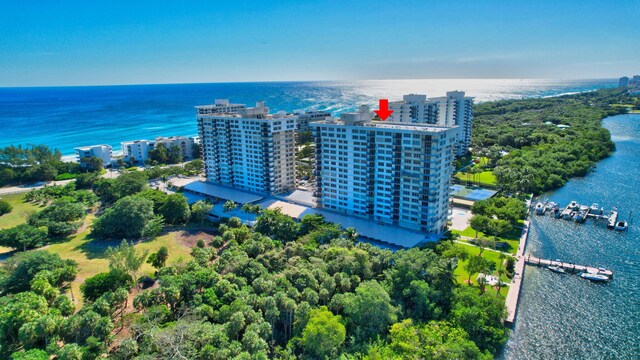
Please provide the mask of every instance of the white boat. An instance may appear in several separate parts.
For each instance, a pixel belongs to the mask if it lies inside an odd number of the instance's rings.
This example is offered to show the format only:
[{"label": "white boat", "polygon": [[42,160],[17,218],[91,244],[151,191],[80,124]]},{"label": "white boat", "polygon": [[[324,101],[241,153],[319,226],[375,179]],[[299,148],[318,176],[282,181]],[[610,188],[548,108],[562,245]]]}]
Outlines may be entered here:
[{"label": "white boat", "polygon": [[617,223],[618,213],[616,209],[612,210],[611,210],[610,214],[609,214],[607,227],[610,229],[614,229]]},{"label": "white boat", "polygon": [[586,221],[588,212],[588,207],[584,206],[582,206],[578,212],[576,214],[574,220],[576,222],[581,223]]},{"label": "white boat", "polygon": [[604,211],[605,210],[601,207],[600,207],[598,203],[593,203],[589,209],[589,213],[591,214],[598,215],[602,215]]},{"label": "white boat", "polygon": [[546,210],[544,205],[540,202],[538,202],[535,207],[535,213],[538,215],[543,215]]},{"label": "white boat", "polygon": [[581,277],[588,280],[596,282],[600,282],[609,281],[610,279],[608,276],[600,274],[584,272],[580,274]]},{"label": "white boat", "polygon": [[578,210],[580,206],[576,201],[571,201],[571,202],[567,207],[571,210]]},{"label": "white boat", "polygon": [[615,225],[614,229],[618,231],[623,231],[627,230],[628,226],[628,225],[627,221],[623,220],[622,221],[618,221]]},{"label": "white boat", "polygon": [[566,271],[562,268],[558,266],[548,266],[548,269],[552,271],[557,273],[561,273],[564,274],[565,272]]}]

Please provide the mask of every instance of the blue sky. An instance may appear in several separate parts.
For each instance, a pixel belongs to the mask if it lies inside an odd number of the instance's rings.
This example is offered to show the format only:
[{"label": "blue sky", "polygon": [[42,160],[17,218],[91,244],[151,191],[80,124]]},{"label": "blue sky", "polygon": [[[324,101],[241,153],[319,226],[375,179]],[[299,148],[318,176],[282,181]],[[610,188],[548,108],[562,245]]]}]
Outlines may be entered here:
[{"label": "blue sky", "polygon": [[161,1],[48,1],[34,2],[0,0],[0,86],[68,85],[202,82],[427,78],[607,78],[640,73],[640,1],[539,1]]}]

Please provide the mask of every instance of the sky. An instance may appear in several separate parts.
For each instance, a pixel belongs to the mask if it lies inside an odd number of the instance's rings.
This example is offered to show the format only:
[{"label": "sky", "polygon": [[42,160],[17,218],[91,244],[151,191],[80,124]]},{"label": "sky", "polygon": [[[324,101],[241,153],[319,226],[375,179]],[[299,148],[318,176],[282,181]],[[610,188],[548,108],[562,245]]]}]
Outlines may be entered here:
[{"label": "sky", "polygon": [[418,1],[228,1],[144,1],[0,0],[0,86],[46,86],[214,82],[442,78],[552,78],[573,79],[612,78],[640,73],[640,0],[596,1],[592,0]]}]

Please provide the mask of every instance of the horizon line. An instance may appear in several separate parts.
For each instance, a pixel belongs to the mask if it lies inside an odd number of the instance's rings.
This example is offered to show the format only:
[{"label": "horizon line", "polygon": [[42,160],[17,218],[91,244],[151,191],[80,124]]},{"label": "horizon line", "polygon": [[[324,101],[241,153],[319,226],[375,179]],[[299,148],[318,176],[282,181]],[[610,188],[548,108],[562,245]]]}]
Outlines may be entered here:
[{"label": "horizon line", "polygon": [[317,83],[326,82],[353,82],[376,81],[404,81],[427,80],[518,80],[619,80],[615,77],[591,78],[587,77],[583,78],[564,78],[560,77],[554,78],[550,78],[410,78],[388,79],[363,79],[341,80],[276,80],[254,81],[222,81],[200,82],[184,82],[166,83],[162,82],[154,83],[131,83],[125,84],[121,83],[105,84],[86,84],[64,85],[34,85],[12,86],[0,86],[0,89],[16,89],[39,88],[61,88],[84,87],[102,87],[143,86],[172,85],[196,85],[215,84],[270,83],[298,83],[313,82]]}]

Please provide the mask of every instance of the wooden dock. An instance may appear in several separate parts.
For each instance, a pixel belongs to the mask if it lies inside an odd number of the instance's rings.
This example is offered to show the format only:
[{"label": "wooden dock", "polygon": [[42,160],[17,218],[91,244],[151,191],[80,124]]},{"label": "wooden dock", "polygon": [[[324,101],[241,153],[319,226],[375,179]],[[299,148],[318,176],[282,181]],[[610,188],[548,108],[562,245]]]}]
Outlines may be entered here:
[{"label": "wooden dock", "polygon": [[[530,224],[530,220],[524,220],[522,233],[519,242],[519,246],[516,255],[516,262],[514,272],[514,276],[509,287],[505,303],[507,311],[507,316],[504,321],[505,324],[511,326],[515,321],[523,277],[523,273],[525,265],[525,257],[524,253],[529,232]],[[528,201],[527,207],[529,207],[531,203],[531,197]]]},{"label": "wooden dock", "polygon": [[576,273],[585,272],[597,274],[605,275],[611,278],[613,277],[613,273],[611,270],[593,267],[555,260],[543,259],[538,258],[529,254],[522,258],[529,265],[542,267],[555,266],[562,268],[566,271],[572,273]]}]

